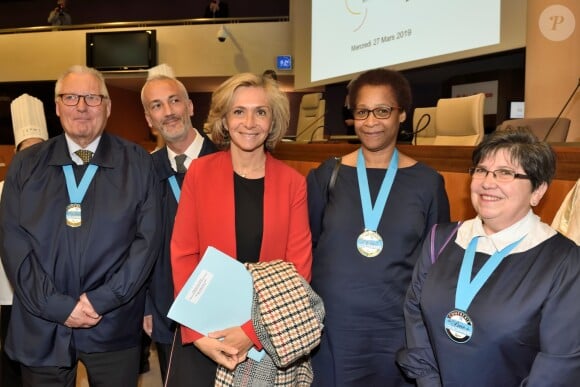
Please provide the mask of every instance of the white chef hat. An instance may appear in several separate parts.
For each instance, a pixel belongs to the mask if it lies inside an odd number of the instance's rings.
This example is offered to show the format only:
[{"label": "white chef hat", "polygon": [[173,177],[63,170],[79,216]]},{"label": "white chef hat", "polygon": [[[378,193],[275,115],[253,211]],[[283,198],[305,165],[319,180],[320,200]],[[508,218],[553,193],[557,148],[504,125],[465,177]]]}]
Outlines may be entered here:
[{"label": "white chef hat", "polygon": [[175,75],[173,69],[168,65],[163,63],[153,67],[148,70],[148,75],[147,79],[149,79],[155,76],[159,75],[163,75],[171,78],[175,78]]},{"label": "white chef hat", "polygon": [[42,101],[35,97],[25,94],[23,94],[11,102],[11,112],[15,143],[16,150],[20,143],[29,138],[40,138],[44,140],[48,140],[48,134],[46,120]]}]

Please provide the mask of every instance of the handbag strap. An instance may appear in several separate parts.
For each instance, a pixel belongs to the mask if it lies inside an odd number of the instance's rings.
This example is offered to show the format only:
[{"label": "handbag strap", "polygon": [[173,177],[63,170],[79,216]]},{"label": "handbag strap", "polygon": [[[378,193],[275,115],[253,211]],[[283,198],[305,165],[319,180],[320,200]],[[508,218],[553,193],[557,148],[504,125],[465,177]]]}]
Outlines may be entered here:
[{"label": "handbag strap", "polygon": [[437,224],[433,225],[430,239],[430,251],[431,263],[434,264],[439,256],[443,250],[451,240],[453,238],[461,224],[461,222],[457,222],[456,226],[453,229],[435,255],[435,240]]},{"label": "handbag strap", "polygon": [[327,203],[332,189],[333,189],[337,179],[338,173],[341,163],[341,157],[335,157],[335,164],[332,171],[329,181],[327,189],[326,198]]}]

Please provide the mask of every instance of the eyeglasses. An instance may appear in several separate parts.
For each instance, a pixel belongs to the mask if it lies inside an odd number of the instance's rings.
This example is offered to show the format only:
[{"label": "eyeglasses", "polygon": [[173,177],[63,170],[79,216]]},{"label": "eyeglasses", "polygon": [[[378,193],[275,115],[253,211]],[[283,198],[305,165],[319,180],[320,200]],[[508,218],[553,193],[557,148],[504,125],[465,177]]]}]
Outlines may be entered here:
[{"label": "eyeglasses", "polygon": [[101,105],[102,101],[108,97],[103,95],[93,94],[82,95],[74,94],[59,94],[58,96],[61,100],[64,105],[69,106],[77,106],[81,98],[83,98],[86,105],[88,106],[95,107]]},{"label": "eyeglasses", "polygon": [[374,117],[378,119],[387,119],[390,117],[393,110],[396,109],[403,110],[399,107],[393,107],[385,106],[383,107],[378,107],[372,110],[366,109],[352,109],[352,113],[355,120],[364,120],[368,118],[370,113],[372,112]]},{"label": "eyeglasses", "polygon": [[490,171],[482,167],[473,167],[469,169],[469,173],[472,177],[472,179],[485,179],[490,172],[496,181],[501,182],[510,182],[516,179],[531,179],[528,175],[516,173],[515,171],[508,169],[503,168],[492,171]]}]

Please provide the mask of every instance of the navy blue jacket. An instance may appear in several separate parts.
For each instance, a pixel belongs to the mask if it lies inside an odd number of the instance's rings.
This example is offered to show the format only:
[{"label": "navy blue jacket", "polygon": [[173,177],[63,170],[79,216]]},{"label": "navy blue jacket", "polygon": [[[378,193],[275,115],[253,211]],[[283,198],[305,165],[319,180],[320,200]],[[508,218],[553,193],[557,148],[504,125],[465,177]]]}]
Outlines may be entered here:
[{"label": "navy blue jacket", "polygon": [[[165,147],[151,154],[161,187],[161,200],[163,204],[162,229],[160,233],[163,237],[161,241],[161,249],[150,279],[146,314],[151,314],[153,318],[153,327],[152,338],[156,343],[171,344],[176,325],[174,321],[168,318],[167,314],[174,299],[174,292],[170,259],[170,243],[177,206],[177,202],[174,196],[168,180],[171,176],[175,175],[180,188],[185,174],[176,173],[172,168],[168,158],[167,148]],[[215,146],[208,138],[204,137],[204,141],[198,157],[212,153],[217,150]]]},{"label": "navy blue jacket", "polygon": [[[8,277],[16,290],[6,348],[10,357],[28,366],[69,366],[76,361],[75,352],[104,352],[120,350],[140,345],[142,321],[145,299],[145,283],[158,255],[161,208],[159,204],[159,188],[150,155],[142,147],[104,132],[91,163],[100,166],[82,202],[82,225],[74,229],[65,224],[65,210],[69,202],[62,165],[72,165],[78,180],[86,167],[74,165],[69,155],[65,137],[61,135],[16,154],[7,173],[0,208],[0,252]],[[86,329],[71,329],[64,325],[82,293],[86,293],[94,308],[103,318],[96,326]]]}]

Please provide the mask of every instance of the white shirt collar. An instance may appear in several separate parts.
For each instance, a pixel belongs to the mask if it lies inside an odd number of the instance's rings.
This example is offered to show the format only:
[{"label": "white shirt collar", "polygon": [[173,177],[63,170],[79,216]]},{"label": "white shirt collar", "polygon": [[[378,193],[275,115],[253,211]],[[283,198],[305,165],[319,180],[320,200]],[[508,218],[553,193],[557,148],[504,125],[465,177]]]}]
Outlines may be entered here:
[{"label": "white shirt collar", "polygon": [[80,158],[75,152],[80,149],[89,150],[95,153],[99,144],[101,136],[99,136],[88,145],[87,147],[83,148],[72,140],[65,132],[65,137],[70,156],[74,163],[78,165],[83,165],[83,161]]},{"label": "white shirt collar", "polygon": [[530,210],[523,218],[509,227],[496,233],[491,235],[487,235],[484,230],[482,221],[479,216],[470,220],[464,222],[460,227],[457,234],[456,243],[465,249],[473,237],[480,236],[478,244],[477,251],[488,254],[492,254],[502,249],[511,243],[525,236],[525,237],[511,253],[514,253],[526,251],[536,246],[554,235],[556,231],[546,224],[541,222],[540,218]]},{"label": "white shirt collar", "polygon": [[[202,135],[194,128],[192,129],[197,133],[194,140],[185,151],[184,153],[187,157],[184,164],[187,169],[191,163],[194,159],[198,158],[203,144],[204,139]],[[177,171],[175,159],[176,153],[167,146],[168,158],[170,163],[173,170]]]}]

